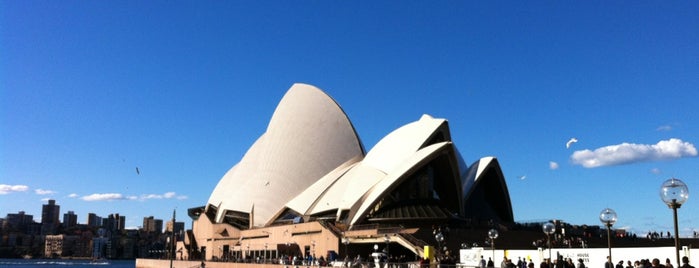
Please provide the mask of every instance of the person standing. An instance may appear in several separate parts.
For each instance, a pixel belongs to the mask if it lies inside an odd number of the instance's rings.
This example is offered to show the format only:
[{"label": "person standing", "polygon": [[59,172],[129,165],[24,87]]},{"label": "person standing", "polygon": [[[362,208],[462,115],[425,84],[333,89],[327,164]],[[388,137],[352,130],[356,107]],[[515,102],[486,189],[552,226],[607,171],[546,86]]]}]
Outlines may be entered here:
[{"label": "person standing", "polygon": [[550,260],[549,258],[545,258],[540,264],[540,268],[551,268],[550,264]]},{"label": "person standing", "polygon": [[611,260],[610,256],[607,256],[607,260],[604,267],[607,268],[614,268],[614,264],[611,261]]},{"label": "person standing", "polygon": [[586,268],[584,262],[582,258],[579,258],[578,261],[577,265],[576,263],[576,268]]},{"label": "person standing", "polygon": [[479,267],[482,268],[486,268],[486,262],[482,255],[481,256],[479,264]]},{"label": "person standing", "polygon": [[668,268],[674,268],[674,267],[671,262],[669,258],[666,258],[665,267]]},{"label": "person standing", "polygon": [[683,256],[682,259],[682,266],[681,264],[680,268],[694,268],[694,266],[692,266],[689,264],[689,260],[687,256]]}]

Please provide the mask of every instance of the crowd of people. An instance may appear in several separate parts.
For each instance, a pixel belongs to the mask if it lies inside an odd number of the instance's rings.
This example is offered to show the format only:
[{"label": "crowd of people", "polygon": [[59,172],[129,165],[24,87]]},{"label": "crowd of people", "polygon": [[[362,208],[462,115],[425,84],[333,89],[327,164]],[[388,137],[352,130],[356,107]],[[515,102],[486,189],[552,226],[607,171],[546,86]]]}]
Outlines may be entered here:
[{"label": "crowd of people", "polygon": [[[627,260],[625,264],[623,260],[619,261],[616,265],[609,261],[609,256],[608,261],[604,264],[604,268],[675,268],[668,257],[663,264],[658,258],[651,259],[644,259],[633,261]],[[570,258],[559,258],[552,261],[548,257],[540,263],[538,268],[588,268],[583,259],[578,259],[576,263]],[[500,264],[500,268],[536,268],[535,264],[531,259],[527,260],[521,257],[515,262],[505,256]],[[479,264],[479,268],[494,268],[494,263],[490,257],[486,262],[482,255]],[[694,266],[690,265],[688,257],[684,256],[682,259],[682,264],[679,268],[694,268]]]},{"label": "crowd of people", "polygon": [[[637,260],[632,263],[631,260],[627,260],[625,264],[623,260],[620,261],[615,265],[608,261],[605,264],[605,268],[675,268],[670,259],[666,257],[665,263],[661,263],[661,261],[657,258],[651,259],[645,259]],[[682,265],[678,268],[693,268],[695,267],[689,264],[689,259],[686,255],[682,259]]]}]

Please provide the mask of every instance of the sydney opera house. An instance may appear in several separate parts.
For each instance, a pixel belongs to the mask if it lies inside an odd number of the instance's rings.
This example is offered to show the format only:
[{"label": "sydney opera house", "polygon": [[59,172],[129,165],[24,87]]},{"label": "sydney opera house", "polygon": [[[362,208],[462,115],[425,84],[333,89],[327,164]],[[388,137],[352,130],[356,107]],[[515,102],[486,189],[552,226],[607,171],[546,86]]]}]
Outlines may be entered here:
[{"label": "sydney opera house", "polygon": [[460,240],[451,238],[495,225],[513,223],[513,213],[507,186],[497,159],[493,157],[482,157],[468,166],[452,140],[448,120],[425,115],[396,129],[381,139],[374,147],[367,151],[352,123],[338,103],[320,89],[306,84],[294,84],[280,101],[265,131],[250,147],[242,158],[221,178],[205,205],[187,210],[192,221],[192,229],[180,243],[177,258],[206,259],[274,259],[287,255],[325,257],[369,254],[375,250],[416,257],[458,249]]}]

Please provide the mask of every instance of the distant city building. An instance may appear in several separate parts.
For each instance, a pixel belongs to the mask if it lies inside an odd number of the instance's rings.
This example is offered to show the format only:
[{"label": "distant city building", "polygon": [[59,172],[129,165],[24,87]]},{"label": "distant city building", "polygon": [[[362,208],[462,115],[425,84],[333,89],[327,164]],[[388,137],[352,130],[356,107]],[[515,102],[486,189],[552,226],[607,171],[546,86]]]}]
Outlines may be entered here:
[{"label": "distant city building", "polygon": [[69,211],[63,215],[63,225],[65,228],[69,228],[77,226],[77,215],[73,212],[75,211]]},{"label": "distant city building", "polygon": [[42,207],[42,217],[41,222],[42,226],[41,232],[43,235],[56,234],[57,228],[60,224],[59,218],[60,214],[60,206],[55,204],[55,200],[48,200],[48,204],[44,204]]},{"label": "distant city building", "polygon": [[32,223],[34,223],[32,215],[25,214],[25,211],[20,211],[16,214],[12,213],[7,214],[5,224],[8,227],[3,227],[3,229],[9,228],[10,230],[14,230],[22,232],[27,232],[28,226]]},{"label": "distant city building", "polygon": [[163,231],[163,229],[164,223],[162,219],[155,219],[154,222],[154,228],[156,233],[162,233]]},{"label": "distant city building", "polygon": [[[173,232],[173,229],[174,229],[174,232],[174,233],[178,235],[184,232],[184,222],[175,222],[174,227],[173,226],[171,219],[170,221],[167,221],[165,231],[166,232],[168,233]],[[179,241],[179,236],[178,239]]]},{"label": "distant city building", "polygon": [[111,214],[105,219],[103,219],[103,226],[109,231],[120,231],[125,229],[125,216],[121,216],[117,213],[118,214]]},{"label": "distant city building", "polygon": [[92,258],[94,259],[98,259],[105,258],[106,256],[106,251],[107,243],[108,239],[104,237],[100,236],[93,238],[92,243],[93,247],[92,248]]},{"label": "distant city building", "polygon": [[53,258],[62,256],[63,253],[64,235],[60,234],[61,235],[48,235],[45,237],[44,256],[44,257],[49,258]]},{"label": "distant city building", "polygon": [[97,215],[93,213],[89,213],[88,216],[88,220],[87,225],[93,227],[102,227],[102,217],[98,216]]},{"label": "distant city building", "polygon": [[149,232],[160,233],[162,232],[163,224],[163,220],[159,219],[155,219],[152,215],[148,217],[144,217],[143,222],[143,227],[142,227],[144,232]]}]

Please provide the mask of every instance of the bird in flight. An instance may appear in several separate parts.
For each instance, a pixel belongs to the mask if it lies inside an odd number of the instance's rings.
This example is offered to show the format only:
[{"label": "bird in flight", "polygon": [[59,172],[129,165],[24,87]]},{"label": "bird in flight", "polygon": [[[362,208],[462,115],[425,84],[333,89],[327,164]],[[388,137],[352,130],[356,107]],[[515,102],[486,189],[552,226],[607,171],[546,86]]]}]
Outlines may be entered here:
[{"label": "bird in flight", "polygon": [[140,175],[140,171],[138,167],[136,167],[136,171],[137,175]]},{"label": "bird in flight", "polygon": [[574,143],[578,142],[579,141],[575,138],[571,138],[566,144],[566,148],[570,148],[570,146]]}]

